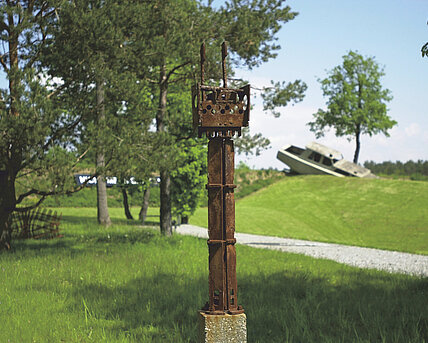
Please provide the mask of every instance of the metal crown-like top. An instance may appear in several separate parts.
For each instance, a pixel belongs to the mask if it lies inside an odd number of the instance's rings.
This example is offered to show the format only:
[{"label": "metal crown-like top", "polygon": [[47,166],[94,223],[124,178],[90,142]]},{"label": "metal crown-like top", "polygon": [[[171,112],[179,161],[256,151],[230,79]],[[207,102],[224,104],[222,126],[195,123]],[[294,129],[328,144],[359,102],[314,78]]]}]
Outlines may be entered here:
[{"label": "metal crown-like top", "polygon": [[242,127],[247,127],[249,122],[250,100],[250,84],[238,89],[227,88],[226,58],[227,54],[227,44],[223,41],[222,49],[223,87],[217,87],[204,85],[204,81],[205,43],[202,44],[200,53],[201,57],[201,82],[192,87],[192,101],[193,123],[195,130],[197,127],[199,138],[205,132],[209,138],[218,136],[225,137],[231,137],[237,132],[240,136]]}]

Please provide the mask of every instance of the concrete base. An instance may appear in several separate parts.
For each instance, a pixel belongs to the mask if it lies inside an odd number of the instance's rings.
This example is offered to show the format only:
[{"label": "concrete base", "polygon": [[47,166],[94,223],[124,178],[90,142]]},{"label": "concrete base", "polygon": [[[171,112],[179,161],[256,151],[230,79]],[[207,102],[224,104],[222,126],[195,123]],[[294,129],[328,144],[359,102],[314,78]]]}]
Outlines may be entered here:
[{"label": "concrete base", "polygon": [[228,315],[230,314],[220,315],[211,315],[199,312],[198,316],[199,326],[199,343],[247,343],[246,314]]}]

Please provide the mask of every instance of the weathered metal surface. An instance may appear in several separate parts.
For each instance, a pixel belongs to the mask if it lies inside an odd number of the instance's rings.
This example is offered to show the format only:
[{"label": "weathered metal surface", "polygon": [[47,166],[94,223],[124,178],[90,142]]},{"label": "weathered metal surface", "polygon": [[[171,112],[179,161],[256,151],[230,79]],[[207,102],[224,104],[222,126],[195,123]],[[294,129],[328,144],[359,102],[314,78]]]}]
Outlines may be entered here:
[{"label": "weathered metal surface", "polygon": [[232,138],[236,132],[240,134],[242,126],[248,126],[249,116],[249,85],[239,89],[227,88],[226,58],[227,54],[227,47],[225,42],[222,46],[223,87],[212,87],[203,85],[204,79],[205,46],[201,47],[201,83],[192,89],[194,126],[198,129],[199,136],[205,133],[209,139],[208,150],[208,214],[209,278],[209,301],[203,310],[210,314],[222,315],[226,313],[233,314],[243,313],[242,307],[238,306],[236,269],[235,228],[234,175],[234,146]]},{"label": "weathered metal surface", "polygon": [[205,48],[203,44],[201,48],[201,83],[192,88],[192,100],[193,123],[198,132],[199,138],[205,133],[209,136],[221,134],[224,137],[231,137],[236,133],[241,134],[241,128],[248,126],[249,121],[250,101],[250,85],[238,89],[232,88],[227,88],[227,80],[226,65],[227,47],[225,42],[222,47],[223,87],[208,86],[203,84],[205,78],[204,74]]},{"label": "weathered metal surface", "polygon": [[227,46],[226,42],[223,42],[222,45],[222,64],[223,82],[223,88],[227,88],[227,75],[226,64],[227,50]]}]

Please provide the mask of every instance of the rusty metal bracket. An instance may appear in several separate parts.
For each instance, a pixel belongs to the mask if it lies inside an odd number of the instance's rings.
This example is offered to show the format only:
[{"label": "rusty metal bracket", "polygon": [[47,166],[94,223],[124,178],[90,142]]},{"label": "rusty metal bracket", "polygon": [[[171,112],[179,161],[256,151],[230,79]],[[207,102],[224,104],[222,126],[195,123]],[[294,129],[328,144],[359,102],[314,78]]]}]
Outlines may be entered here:
[{"label": "rusty metal bracket", "polygon": [[234,174],[234,146],[232,138],[236,133],[240,136],[242,127],[248,126],[249,120],[250,98],[250,85],[237,89],[227,88],[227,75],[226,68],[227,46],[224,41],[222,50],[223,88],[204,85],[205,44],[201,45],[201,83],[192,88],[193,124],[200,138],[204,133],[209,138],[208,149],[208,183],[206,187],[208,191],[208,230],[209,238],[207,242],[209,250],[209,301],[202,310],[209,314],[235,314],[244,313],[243,309],[237,302],[236,254],[234,233],[235,225]]}]

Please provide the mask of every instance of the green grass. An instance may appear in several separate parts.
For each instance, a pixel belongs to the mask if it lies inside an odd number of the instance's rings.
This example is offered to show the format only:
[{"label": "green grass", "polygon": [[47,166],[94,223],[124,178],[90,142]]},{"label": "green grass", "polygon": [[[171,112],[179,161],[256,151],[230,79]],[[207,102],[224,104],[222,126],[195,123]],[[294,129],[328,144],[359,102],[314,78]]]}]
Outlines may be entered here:
[{"label": "green grass", "polygon": [[[339,243],[424,254],[428,254],[428,183],[416,181],[346,178],[338,178],[326,176],[298,176],[289,177],[236,202],[236,230],[240,232]],[[192,224],[207,227],[207,208],[199,208],[190,220]]]},{"label": "green grass", "polygon": [[[97,209],[94,207],[63,207],[61,208],[52,208],[52,210],[62,214],[63,221],[65,226],[72,224],[80,224],[84,223],[87,227],[97,225]],[[127,220],[125,216],[123,208],[110,208],[108,209],[112,222],[116,225],[125,225],[138,226],[142,224],[138,220],[138,214],[140,209],[136,207],[131,207],[130,211],[135,220]],[[149,207],[145,224],[147,226],[159,226],[159,208],[153,207]]]},{"label": "green grass", "polygon": [[[95,185],[90,187],[86,187],[78,192],[67,195],[52,196],[47,198],[43,203],[43,206],[48,207],[96,207],[97,201],[97,193]],[[120,188],[116,186],[112,187],[108,187],[107,190],[108,204],[109,208],[119,208],[123,207],[123,197]],[[130,206],[141,206],[143,199],[143,192],[135,187],[128,190],[128,199]],[[150,195],[150,205],[159,207],[160,195],[160,191],[159,187],[152,187]],[[34,203],[36,198],[31,199],[31,201],[27,200],[27,204],[31,204]]]},{"label": "green grass", "polygon": [[[206,240],[180,236],[165,239],[155,231],[139,227],[136,223],[125,223],[122,212],[110,211],[115,225],[107,229],[94,224],[95,209],[61,209],[64,214],[62,228],[63,238],[46,241],[15,241],[13,251],[0,254],[0,342],[197,342],[197,311],[208,299],[208,255]],[[363,270],[324,260],[317,260],[304,256],[237,246],[239,303],[244,306],[248,319],[248,342],[428,342],[428,279]]]}]

